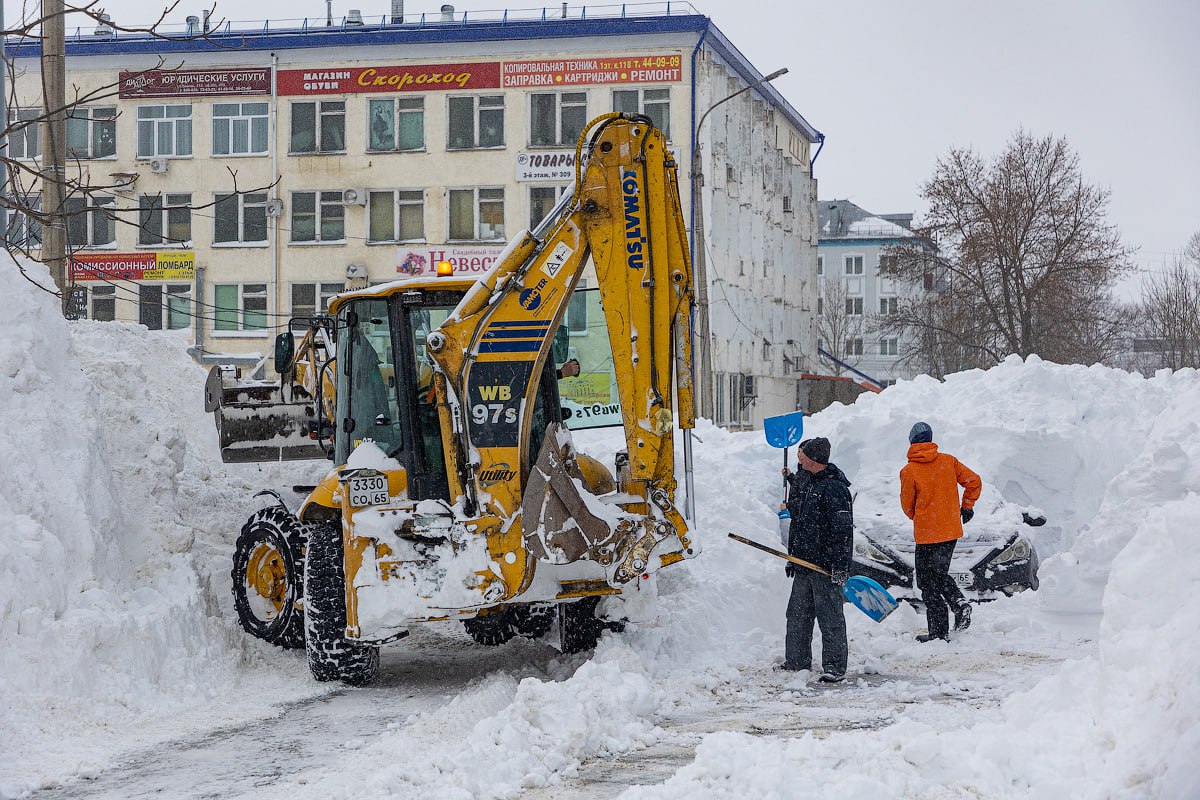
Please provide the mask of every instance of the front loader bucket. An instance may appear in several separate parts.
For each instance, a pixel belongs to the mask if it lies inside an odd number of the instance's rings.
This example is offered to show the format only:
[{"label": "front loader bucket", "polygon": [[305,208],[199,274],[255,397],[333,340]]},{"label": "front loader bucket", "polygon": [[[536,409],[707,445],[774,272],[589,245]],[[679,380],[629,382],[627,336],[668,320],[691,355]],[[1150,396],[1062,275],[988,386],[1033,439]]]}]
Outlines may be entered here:
[{"label": "front loader bucket", "polygon": [[281,386],[265,382],[235,380],[219,366],[210,371],[205,387],[205,408],[214,414],[223,463],[232,463],[321,459],[328,457],[325,448],[309,435],[317,423],[317,402],[311,399],[283,400]]}]

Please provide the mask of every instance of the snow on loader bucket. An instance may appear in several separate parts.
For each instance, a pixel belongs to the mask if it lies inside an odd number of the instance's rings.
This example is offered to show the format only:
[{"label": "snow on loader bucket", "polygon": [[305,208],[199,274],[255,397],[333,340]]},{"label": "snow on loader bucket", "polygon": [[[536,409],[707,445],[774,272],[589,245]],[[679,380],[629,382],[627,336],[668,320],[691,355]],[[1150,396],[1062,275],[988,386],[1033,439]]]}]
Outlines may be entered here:
[{"label": "snow on loader bucket", "polygon": [[227,463],[320,459],[328,457],[325,448],[311,434],[317,423],[317,400],[310,398],[296,398],[291,401],[283,400],[283,390],[278,382],[242,380],[233,367],[214,366],[210,371],[205,386],[205,410],[214,414],[218,434],[222,460]]}]

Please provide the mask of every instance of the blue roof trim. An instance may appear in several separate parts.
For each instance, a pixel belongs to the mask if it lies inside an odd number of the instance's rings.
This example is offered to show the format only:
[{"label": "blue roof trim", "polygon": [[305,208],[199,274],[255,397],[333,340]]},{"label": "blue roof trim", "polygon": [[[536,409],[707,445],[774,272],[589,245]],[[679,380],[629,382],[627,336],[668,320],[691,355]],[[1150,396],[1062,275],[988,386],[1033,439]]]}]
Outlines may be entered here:
[{"label": "blue roof trim", "polygon": [[[208,40],[182,40],[157,38],[142,34],[116,35],[66,41],[67,56],[146,54],[214,53],[224,51],[267,51],[298,48],[459,43],[535,39],[662,34],[702,31],[710,20],[700,14],[641,17],[611,17],[579,20],[539,21],[526,20],[437,23],[340,27],[291,28],[274,31],[236,31],[210,35]],[[28,39],[10,39],[5,49],[9,56],[30,58],[40,56],[40,42]]]},{"label": "blue roof trim", "polygon": [[881,238],[833,239],[826,239],[818,238],[818,247],[835,246],[857,247],[870,246],[882,246],[909,243],[918,243],[932,249],[932,245],[920,236],[912,235],[910,236]]},{"label": "blue roof trim", "polygon": [[[731,65],[747,83],[752,83],[765,77],[753,65],[710,20],[708,27],[709,33],[707,44]],[[773,104],[777,106],[791,123],[806,135],[811,144],[823,142],[825,137],[798,113],[770,82],[758,86],[754,91],[768,97]]]}]

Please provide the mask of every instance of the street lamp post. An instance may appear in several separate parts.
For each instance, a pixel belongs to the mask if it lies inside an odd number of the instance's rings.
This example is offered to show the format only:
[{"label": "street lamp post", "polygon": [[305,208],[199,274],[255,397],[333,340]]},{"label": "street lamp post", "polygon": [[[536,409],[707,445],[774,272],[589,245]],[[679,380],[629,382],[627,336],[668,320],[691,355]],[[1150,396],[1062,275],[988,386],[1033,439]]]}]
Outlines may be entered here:
[{"label": "street lamp post", "polygon": [[695,128],[692,146],[692,212],[694,216],[692,257],[693,261],[697,313],[695,336],[698,344],[700,388],[699,397],[700,417],[714,418],[714,403],[707,273],[702,200],[703,175],[699,136],[704,121],[714,109],[740,95],[787,73],[788,68],[781,68],[714,103],[700,117]]}]

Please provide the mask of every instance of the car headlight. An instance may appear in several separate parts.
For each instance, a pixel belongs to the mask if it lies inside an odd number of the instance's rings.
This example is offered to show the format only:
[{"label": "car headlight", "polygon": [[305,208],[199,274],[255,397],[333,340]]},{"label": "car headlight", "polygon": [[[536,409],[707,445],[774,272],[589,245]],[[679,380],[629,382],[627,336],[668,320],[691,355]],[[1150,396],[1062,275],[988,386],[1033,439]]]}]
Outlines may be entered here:
[{"label": "car headlight", "polygon": [[1028,560],[1030,556],[1031,550],[1029,543],[1023,538],[1018,538],[992,560],[991,564],[1002,564],[1017,561]]},{"label": "car headlight", "polygon": [[854,549],[856,555],[879,563],[888,564],[892,564],[894,560],[870,543],[865,541],[856,541]]}]

